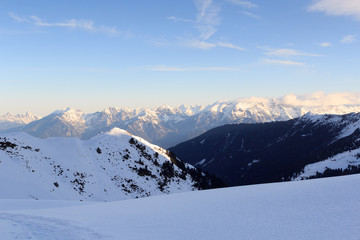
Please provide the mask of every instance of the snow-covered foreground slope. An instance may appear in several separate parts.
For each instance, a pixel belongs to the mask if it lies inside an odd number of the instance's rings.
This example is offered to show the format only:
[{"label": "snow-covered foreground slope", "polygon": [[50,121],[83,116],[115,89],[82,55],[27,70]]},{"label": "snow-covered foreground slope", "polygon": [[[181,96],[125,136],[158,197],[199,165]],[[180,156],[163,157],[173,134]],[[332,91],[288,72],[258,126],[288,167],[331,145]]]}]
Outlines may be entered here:
[{"label": "snow-covered foreground slope", "polygon": [[319,240],[337,240],[341,239],[354,240],[360,239],[360,191],[356,190],[360,179],[360,174],[355,175],[304,181],[246,186],[196,192],[192,192],[159,196],[140,199],[104,203],[44,201],[26,200],[0,200],[0,233],[1,239],[124,239],[168,239],[183,239],[216,240],[222,239],[263,240],[276,240],[281,239],[304,240],[314,239]]},{"label": "snow-covered foreground slope", "polygon": [[114,127],[110,132],[98,135],[90,140],[84,141],[77,138],[57,138],[41,139],[33,137],[25,133],[13,133],[0,136],[0,198],[22,198],[72,200],[91,200],[104,201],[119,200],[195,190],[199,188],[191,173],[198,174],[194,168],[168,156],[165,150],[127,132]]}]

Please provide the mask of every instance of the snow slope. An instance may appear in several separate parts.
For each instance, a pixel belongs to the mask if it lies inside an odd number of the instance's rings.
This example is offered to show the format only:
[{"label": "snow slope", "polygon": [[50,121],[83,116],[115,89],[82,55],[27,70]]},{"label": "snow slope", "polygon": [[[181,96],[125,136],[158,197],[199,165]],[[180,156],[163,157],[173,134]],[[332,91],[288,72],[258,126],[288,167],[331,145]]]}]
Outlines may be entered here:
[{"label": "snow slope", "polygon": [[0,238],[5,240],[16,239],[85,239],[89,240],[94,239],[162,239],[173,240],[196,239],[217,240],[221,239],[232,240],[258,240],[281,239],[304,240],[314,239],[319,240],[337,240],[341,239],[354,240],[360,239],[360,193],[356,188],[360,179],[360,174],[356,175],[292,182],[246,186],[196,192],[192,192],[159,196],[140,199],[105,203],[83,202],[70,202],[23,200],[0,200]]},{"label": "snow slope", "polygon": [[317,174],[323,174],[327,170],[342,170],[340,171],[348,170],[352,168],[360,168],[360,148],[352,150],[337,154],[336,155],[325,160],[321,161],[311,164],[306,165],[301,173],[291,180],[296,180],[294,181],[308,179],[312,177],[316,177]]},{"label": "snow slope", "polygon": [[197,189],[194,185],[196,183],[189,174],[172,163],[172,159],[167,155],[165,150],[129,133],[115,127],[109,132],[98,135],[86,141],[75,138],[57,138],[41,139],[33,137],[25,133],[13,133],[0,136],[0,198],[17,198],[22,199],[31,198],[35,199],[90,200],[104,201],[128,199],[163,194],[190,191]]}]

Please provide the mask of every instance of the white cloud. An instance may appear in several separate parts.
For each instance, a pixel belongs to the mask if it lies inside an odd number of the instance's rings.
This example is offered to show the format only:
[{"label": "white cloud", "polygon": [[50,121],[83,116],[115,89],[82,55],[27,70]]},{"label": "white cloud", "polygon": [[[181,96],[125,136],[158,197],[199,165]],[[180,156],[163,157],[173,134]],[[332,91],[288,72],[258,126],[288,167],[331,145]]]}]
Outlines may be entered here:
[{"label": "white cloud", "polygon": [[311,11],[318,11],[323,12],[328,15],[341,16],[341,15],[346,16],[352,16],[360,20],[360,1],[358,0],[315,0],[313,4],[310,5],[308,9]]},{"label": "white cloud", "polygon": [[[193,0],[194,3],[197,10],[196,20],[185,19],[173,16],[166,18],[170,20],[177,22],[188,22],[193,23],[193,27],[199,30],[199,36],[195,38],[181,41],[181,45],[194,48],[206,50],[218,47],[228,48],[238,50],[245,50],[245,49],[234,44],[227,42],[220,42],[208,41],[217,31],[217,27],[221,24],[221,19],[219,15],[221,10],[218,4],[215,4],[213,0]],[[236,1],[236,2],[244,4],[250,6],[250,2]]]},{"label": "white cloud", "polygon": [[341,92],[326,94],[322,92],[316,92],[314,93],[305,95],[301,95],[289,94],[284,96],[279,99],[282,103],[290,105],[313,106],[327,106],[333,105],[356,104],[360,104],[360,93],[347,93],[345,92],[341,93]]},{"label": "white cloud", "polygon": [[167,20],[171,20],[175,22],[185,22],[194,23],[194,20],[181,18],[173,16],[171,16],[167,18]]},{"label": "white cloud", "polygon": [[216,46],[221,47],[223,47],[237,50],[244,51],[245,49],[241,47],[235,45],[231,43],[223,42],[220,42],[216,43]]},{"label": "white cloud", "polygon": [[116,34],[119,33],[116,28],[116,26],[111,27],[105,26],[95,26],[93,21],[89,20],[77,19],[73,19],[67,20],[60,22],[48,22],[45,20],[37,16],[21,17],[13,13],[9,13],[9,16],[18,22],[26,22],[42,27],[62,27],[66,28],[79,29],[95,32],[103,32],[112,34]]},{"label": "white cloud", "polygon": [[217,42],[213,43],[211,42],[201,41],[194,39],[193,40],[189,40],[184,42],[184,45],[189,47],[196,48],[200,49],[207,50],[217,47],[220,47],[233,49],[237,50],[244,51],[245,49],[239,46],[235,45],[231,43],[225,42]]},{"label": "white cloud", "polygon": [[163,65],[156,65],[154,66],[150,66],[143,68],[143,69],[151,71],[166,72],[186,72],[205,71],[241,71],[243,70],[237,67],[223,67],[219,66],[205,67],[179,67]]},{"label": "white cloud", "polygon": [[282,57],[300,56],[320,56],[322,55],[309,53],[302,52],[298,50],[294,49],[267,49],[267,52],[264,53],[267,55]]},{"label": "white cloud", "polygon": [[343,43],[351,43],[355,41],[356,41],[356,37],[358,36],[354,35],[346,35],[348,36],[344,36],[341,40],[340,42]]},{"label": "white cloud", "polygon": [[258,19],[261,19],[261,17],[257,15],[250,12],[243,11],[243,15],[244,14],[251,17]]},{"label": "white cloud", "polygon": [[322,47],[328,47],[332,46],[332,44],[328,42],[325,42],[318,44]]},{"label": "white cloud", "polygon": [[194,3],[198,10],[197,18],[199,22],[200,20],[200,19],[204,17],[208,8],[212,5],[212,0],[194,0]]},{"label": "white cloud", "polygon": [[253,3],[248,1],[234,0],[226,0],[229,2],[233,3],[233,4],[248,8],[253,8],[257,7],[257,5]]},{"label": "white cloud", "polygon": [[268,59],[264,59],[264,62],[270,64],[286,65],[291,66],[304,66],[305,64],[301,62],[297,62],[290,60],[284,60]]},{"label": "white cloud", "polygon": [[196,48],[206,50],[211,49],[217,46],[216,45],[216,44],[203,41],[195,40],[189,40],[184,42],[184,45],[192,48]]},{"label": "white cloud", "polygon": [[215,5],[213,1],[211,0],[194,0],[194,3],[198,11],[196,19],[196,23],[195,25],[198,30],[199,30],[200,34],[199,38],[204,41],[209,39],[217,30],[216,26],[220,25],[221,21],[219,15],[219,14],[221,10],[219,6]]},{"label": "white cloud", "polygon": [[170,44],[168,40],[169,39],[167,39],[163,37],[158,37],[160,38],[148,39],[147,42],[148,43],[154,46],[159,47],[169,46]]},{"label": "white cloud", "polygon": [[162,65],[157,65],[153,66],[145,67],[146,70],[152,71],[169,72],[175,72],[186,71],[184,70],[186,69],[177,67]]},{"label": "white cloud", "polygon": [[59,22],[49,23],[47,21],[43,20],[36,16],[30,16],[29,18],[30,20],[34,25],[48,27],[60,27],[75,28],[84,29],[88,30],[93,31],[95,30],[93,21],[87,20],[79,20],[73,19],[67,20],[63,22]]},{"label": "white cloud", "polygon": [[7,14],[13,19],[18,22],[29,22],[29,19],[22,17],[19,16],[14,13],[11,12]]},{"label": "white cloud", "polygon": [[193,27],[199,30],[199,35],[198,39],[202,41],[206,41],[211,37],[217,32],[217,28],[221,23],[221,19],[219,15],[221,9],[219,5],[215,4],[213,0],[192,0],[197,10],[196,19],[194,20],[186,19],[173,16],[166,18],[175,22],[186,22],[193,23]]}]

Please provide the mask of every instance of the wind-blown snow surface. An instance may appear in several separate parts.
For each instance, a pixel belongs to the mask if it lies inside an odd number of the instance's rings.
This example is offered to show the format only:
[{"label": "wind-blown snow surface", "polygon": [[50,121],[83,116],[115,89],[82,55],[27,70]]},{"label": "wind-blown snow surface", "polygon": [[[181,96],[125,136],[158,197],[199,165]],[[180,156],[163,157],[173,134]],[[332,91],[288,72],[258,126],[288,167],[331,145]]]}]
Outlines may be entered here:
[{"label": "wind-blown snow surface", "polygon": [[[84,141],[77,138],[57,138],[41,139],[33,137],[25,133],[13,133],[0,136],[0,198],[21,198],[75,200],[94,200],[103,201],[118,200],[195,190],[194,183],[190,175],[185,173],[175,165],[170,164],[170,157],[166,155],[165,150],[129,133],[115,127],[109,132],[98,135],[90,140]],[[174,176],[166,176],[162,174],[164,163],[168,163],[174,170]]]},{"label": "wind-blown snow surface", "polygon": [[337,240],[341,239],[354,240],[360,239],[360,191],[356,190],[360,179],[360,174],[356,175],[292,182],[246,186],[204,191],[175,194],[132,200],[102,203],[86,202],[71,202],[20,200],[13,201],[7,200],[0,200],[0,238],[5,240],[16,239],[119,239],[162,239],[173,240],[196,239],[217,240],[221,239],[264,240],[281,239],[304,240],[314,239],[319,240]]}]

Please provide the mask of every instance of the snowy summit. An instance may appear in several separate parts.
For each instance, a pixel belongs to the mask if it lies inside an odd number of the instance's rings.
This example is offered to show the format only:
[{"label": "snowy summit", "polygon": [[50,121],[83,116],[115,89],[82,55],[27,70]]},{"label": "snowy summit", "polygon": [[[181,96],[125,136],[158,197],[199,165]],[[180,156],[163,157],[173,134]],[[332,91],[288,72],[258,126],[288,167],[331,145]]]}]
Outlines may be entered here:
[{"label": "snowy summit", "polygon": [[[4,136],[0,136],[0,187],[1,191],[0,198],[41,199],[80,200],[112,201],[172,193],[191,191],[203,188],[206,181],[211,186],[211,180],[205,177],[195,178],[201,173],[191,166],[183,163],[178,159],[171,156],[169,152],[121,129],[115,128],[108,132],[100,134],[86,141],[75,138],[59,138],[39,139],[24,133],[14,133]],[[201,178],[203,183],[198,183]]]}]

